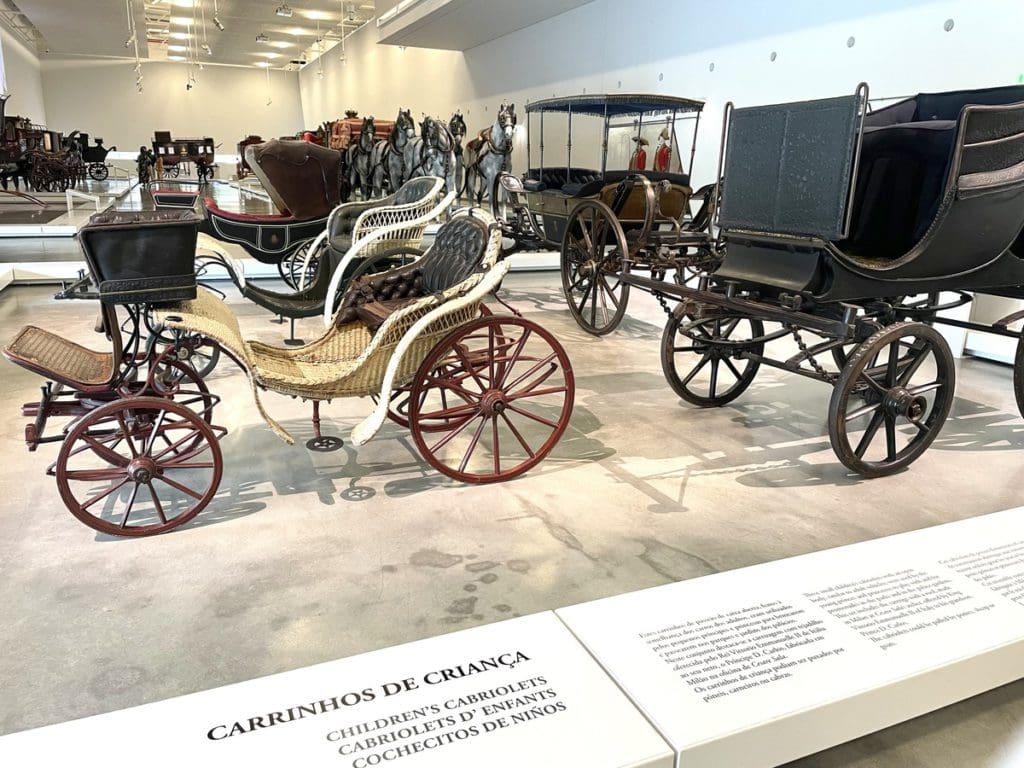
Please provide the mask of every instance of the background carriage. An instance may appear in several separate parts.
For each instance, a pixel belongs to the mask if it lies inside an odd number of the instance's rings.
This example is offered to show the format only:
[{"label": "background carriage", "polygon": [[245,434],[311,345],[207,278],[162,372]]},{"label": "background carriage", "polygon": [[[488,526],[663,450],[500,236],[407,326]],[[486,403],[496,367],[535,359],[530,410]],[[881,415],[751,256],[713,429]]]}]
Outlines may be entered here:
[{"label": "background carriage", "polygon": [[[563,289],[572,314],[581,327],[593,334],[608,333],[620,324],[628,303],[630,286],[621,279],[622,272],[646,272],[660,280],[668,274],[680,282],[715,265],[708,223],[717,187],[709,185],[693,193],[690,178],[702,101],[648,94],[558,97],[528,104],[528,170],[523,180],[506,173],[498,177],[491,202],[514,248],[560,250]],[[598,168],[573,165],[574,153],[583,154],[574,143],[581,121],[600,131],[589,155],[600,159]],[[568,136],[564,164],[545,156],[545,120],[565,126]],[[637,151],[648,134],[658,149],[652,152],[662,170],[639,164]],[[692,122],[692,136],[685,161],[679,151],[679,125],[683,120]],[[534,166],[533,129],[536,124],[540,141]],[[703,203],[697,213],[691,216],[689,205],[694,196]]]},{"label": "background carriage", "polygon": [[187,170],[187,164],[192,163],[196,165],[197,176],[202,181],[211,176],[213,172],[216,146],[212,137],[173,139],[169,131],[156,131],[153,137],[152,148],[157,160],[162,162],[165,175],[171,178],[178,178],[183,170]]},{"label": "background carriage", "polygon": [[[721,267],[696,287],[675,285],[634,274],[624,275],[623,282],[684,300],[673,312],[662,338],[662,364],[669,383],[684,401],[703,406],[720,406],[736,398],[751,384],[761,364],[823,381],[833,387],[827,420],[831,445],[843,465],[864,476],[895,473],[920,457],[939,433],[954,401],[955,368],[949,344],[935,326],[947,325],[1017,338],[1014,392],[1024,415],[1024,340],[1010,325],[1022,318],[1019,312],[989,325],[947,317],[942,312],[967,304],[977,293],[1024,298],[1024,86],[919,95],[871,113],[865,84],[853,96],[743,109],[727,105],[723,142],[724,184],[720,219],[724,255]],[[766,344],[787,338],[796,344],[796,353],[780,358],[765,353]]]}]

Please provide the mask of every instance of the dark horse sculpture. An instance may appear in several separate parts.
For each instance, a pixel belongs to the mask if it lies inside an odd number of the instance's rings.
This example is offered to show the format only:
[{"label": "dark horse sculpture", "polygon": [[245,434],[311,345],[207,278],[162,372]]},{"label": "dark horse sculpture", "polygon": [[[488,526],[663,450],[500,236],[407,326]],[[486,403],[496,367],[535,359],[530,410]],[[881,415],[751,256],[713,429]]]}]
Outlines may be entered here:
[{"label": "dark horse sculpture", "polygon": [[388,138],[377,143],[374,148],[373,161],[373,193],[375,197],[396,192],[411,175],[416,165],[416,124],[411,114],[411,110],[400,110]]},{"label": "dark horse sculpture", "polygon": [[375,129],[375,122],[373,116],[364,117],[357,141],[352,142],[347,149],[346,154],[349,180],[349,184],[352,190],[360,189],[363,200],[370,199],[373,187],[374,173]]},{"label": "dark horse sculpture", "polygon": [[483,130],[466,145],[467,162],[466,167],[468,194],[476,199],[477,204],[481,203],[486,193],[488,196],[499,173],[511,171],[511,155],[513,148],[513,139],[517,122],[514,104],[502,103],[493,125],[489,128]]},{"label": "dark horse sculpture", "polygon": [[464,150],[463,142],[468,132],[467,126],[461,110],[457,110],[450,119],[447,126],[448,132],[452,139],[455,158],[455,168],[454,173],[455,189],[461,197],[465,193],[465,183],[466,179]]}]

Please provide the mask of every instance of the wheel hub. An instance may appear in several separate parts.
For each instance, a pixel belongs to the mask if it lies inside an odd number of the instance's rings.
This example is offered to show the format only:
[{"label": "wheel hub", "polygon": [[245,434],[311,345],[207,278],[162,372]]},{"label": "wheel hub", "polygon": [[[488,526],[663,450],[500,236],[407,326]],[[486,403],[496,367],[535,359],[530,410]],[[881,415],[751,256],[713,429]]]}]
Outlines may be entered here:
[{"label": "wheel hub", "polygon": [[507,409],[509,401],[502,390],[490,390],[485,393],[481,399],[481,411],[488,417],[499,415]]},{"label": "wheel hub", "polygon": [[915,421],[920,419],[925,413],[927,406],[927,401],[922,395],[914,395],[903,387],[894,387],[887,392],[883,402],[883,406],[889,414],[902,416]]},{"label": "wheel hub", "polygon": [[159,470],[155,462],[151,459],[147,457],[139,457],[130,462],[127,469],[129,477],[135,482],[145,484],[150,482],[154,476],[158,474]]}]

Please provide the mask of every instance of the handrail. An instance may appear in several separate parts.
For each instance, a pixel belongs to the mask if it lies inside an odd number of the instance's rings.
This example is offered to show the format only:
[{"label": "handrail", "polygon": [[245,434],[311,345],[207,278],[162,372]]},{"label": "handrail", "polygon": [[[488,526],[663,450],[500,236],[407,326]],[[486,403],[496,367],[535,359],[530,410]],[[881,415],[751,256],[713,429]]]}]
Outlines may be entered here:
[{"label": "handrail", "polygon": [[84,193],[74,189],[68,188],[66,191],[66,202],[69,215],[73,210],[73,198],[77,198],[85,200],[92,201],[95,205],[97,212],[101,211],[101,198],[95,195]]}]

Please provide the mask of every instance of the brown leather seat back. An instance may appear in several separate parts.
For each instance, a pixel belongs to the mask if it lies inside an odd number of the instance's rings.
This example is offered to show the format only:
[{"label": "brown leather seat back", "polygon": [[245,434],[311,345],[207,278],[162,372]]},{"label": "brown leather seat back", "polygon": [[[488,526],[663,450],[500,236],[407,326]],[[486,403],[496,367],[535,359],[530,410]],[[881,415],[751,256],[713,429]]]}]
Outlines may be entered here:
[{"label": "brown leather seat back", "polygon": [[245,158],[279,210],[290,212],[298,221],[325,217],[340,201],[341,153],[309,142],[275,139],[246,147]]}]

